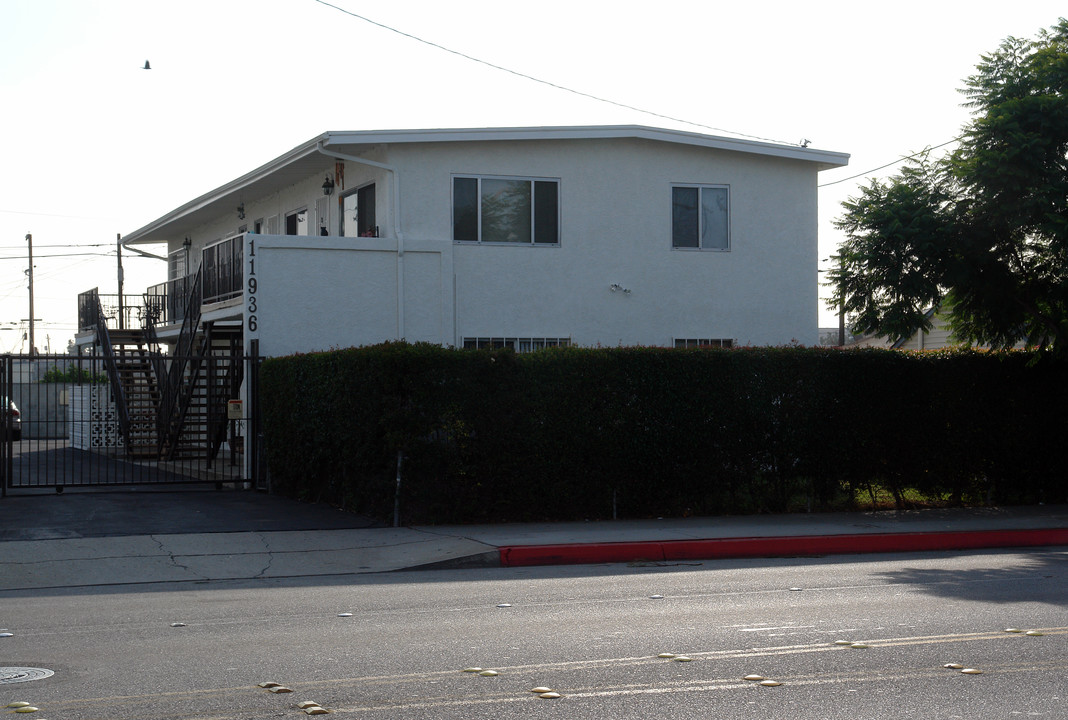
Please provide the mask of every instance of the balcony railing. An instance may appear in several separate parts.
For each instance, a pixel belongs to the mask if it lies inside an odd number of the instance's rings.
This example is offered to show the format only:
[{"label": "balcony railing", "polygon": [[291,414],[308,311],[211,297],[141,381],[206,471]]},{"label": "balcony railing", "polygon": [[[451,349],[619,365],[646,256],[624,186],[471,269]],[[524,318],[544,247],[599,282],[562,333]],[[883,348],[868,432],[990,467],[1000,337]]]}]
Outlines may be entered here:
[{"label": "balcony railing", "polygon": [[203,285],[203,303],[208,304],[228,300],[241,295],[243,291],[243,236],[239,235],[205,248],[202,253]]},{"label": "balcony railing", "polygon": [[187,276],[149,287],[144,298],[146,311],[153,313],[154,324],[163,325],[181,323],[184,319],[189,298],[193,290],[192,286],[195,276]]},{"label": "balcony railing", "polygon": [[100,294],[94,289],[78,294],[78,327],[80,332],[93,330],[96,326],[98,316],[96,303],[98,298],[108,329],[141,328],[145,310],[144,300],[141,296],[131,295],[122,295],[122,302],[117,294]]},{"label": "balcony railing", "polygon": [[[196,276],[195,274],[150,286],[143,296],[124,296],[120,307],[118,295],[100,295],[96,289],[79,294],[78,301],[79,331],[93,330],[96,322],[96,300],[98,296],[109,328],[143,328],[150,316],[154,326],[183,323]],[[234,236],[202,250],[202,301],[204,305],[222,302],[240,296],[243,291],[243,236]]]}]

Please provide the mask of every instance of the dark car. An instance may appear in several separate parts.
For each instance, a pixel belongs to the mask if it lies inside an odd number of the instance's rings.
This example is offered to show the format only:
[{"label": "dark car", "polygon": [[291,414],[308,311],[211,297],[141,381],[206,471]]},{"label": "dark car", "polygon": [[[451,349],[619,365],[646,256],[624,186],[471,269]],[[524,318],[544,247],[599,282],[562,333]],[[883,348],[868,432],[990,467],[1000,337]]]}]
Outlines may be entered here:
[{"label": "dark car", "polygon": [[13,441],[17,441],[21,440],[21,417],[20,412],[13,400],[3,397],[0,401],[0,407],[3,407],[3,425],[5,432],[5,437],[9,436]]}]

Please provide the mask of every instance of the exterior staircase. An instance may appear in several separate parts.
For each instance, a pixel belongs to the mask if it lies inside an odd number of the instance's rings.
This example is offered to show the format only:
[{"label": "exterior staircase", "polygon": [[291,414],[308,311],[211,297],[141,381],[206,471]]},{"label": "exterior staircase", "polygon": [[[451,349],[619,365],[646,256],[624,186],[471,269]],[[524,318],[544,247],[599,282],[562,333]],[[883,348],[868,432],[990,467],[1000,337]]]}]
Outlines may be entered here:
[{"label": "exterior staircase", "polygon": [[127,456],[138,458],[155,458],[158,453],[158,437],[156,429],[156,417],[160,394],[142,330],[113,329],[108,332],[110,344],[108,355],[113,358],[117,384],[121,391],[115,393],[117,402],[123,402],[125,411],[118,414],[125,419],[125,425],[122,429]]}]

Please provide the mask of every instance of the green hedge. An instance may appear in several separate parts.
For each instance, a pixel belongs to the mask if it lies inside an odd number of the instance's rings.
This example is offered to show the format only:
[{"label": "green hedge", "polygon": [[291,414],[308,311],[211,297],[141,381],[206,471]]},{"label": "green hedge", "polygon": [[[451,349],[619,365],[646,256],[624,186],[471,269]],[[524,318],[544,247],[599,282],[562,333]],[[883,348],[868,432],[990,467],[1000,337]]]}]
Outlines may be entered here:
[{"label": "green hedge", "polygon": [[1064,502],[1068,496],[1063,478],[1066,394],[1065,368],[1045,358],[1019,353],[943,352],[910,354],[890,351],[789,348],[698,349],[628,348],[556,348],[518,356],[509,350],[465,351],[424,344],[390,343],[377,346],[270,359],[263,363],[261,381],[272,488],[285,494],[322,501],[384,519],[393,518],[397,453],[403,453],[400,507],[404,523],[483,522],[738,513],[838,506],[879,486],[903,502],[916,495],[951,502]]}]

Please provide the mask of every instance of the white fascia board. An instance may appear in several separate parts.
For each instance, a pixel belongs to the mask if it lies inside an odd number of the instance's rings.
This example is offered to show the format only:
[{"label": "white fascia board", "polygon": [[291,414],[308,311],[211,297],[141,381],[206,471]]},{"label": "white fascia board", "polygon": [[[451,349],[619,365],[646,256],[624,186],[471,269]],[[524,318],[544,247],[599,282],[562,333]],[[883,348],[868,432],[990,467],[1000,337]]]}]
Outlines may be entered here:
[{"label": "white fascia board", "polygon": [[324,146],[349,145],[455,142],[634,138],[689,145],[798,160],[817,163],[820,170],[848,165],[849,154],[774,143],[732,138],[636,125],[615,126],[581,126],[450,129],[330,132]]},{"label": "white fascia board", "polygon": [[162,241],[151,236],[169,224],[221,200],[225,197],[239,192],[253,183],[272,174],[301,159],[318,152],[317,147],[319,142],[326,139],[330,134],[326,133],[297,147],[281,156],[258,168],[181,206],[137,230],[123,237],[123,244],[153,244]]}]

